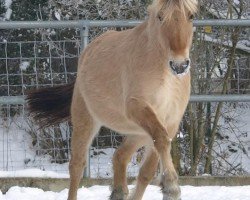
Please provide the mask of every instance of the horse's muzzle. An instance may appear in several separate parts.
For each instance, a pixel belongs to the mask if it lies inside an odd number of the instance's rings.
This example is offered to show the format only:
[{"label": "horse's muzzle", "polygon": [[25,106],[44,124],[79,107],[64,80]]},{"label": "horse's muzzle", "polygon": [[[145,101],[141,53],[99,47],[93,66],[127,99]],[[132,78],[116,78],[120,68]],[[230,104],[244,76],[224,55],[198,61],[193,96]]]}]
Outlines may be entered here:
[{"label": "horse's muzzle", "polygon": [[170,60],[169,63],[171,69],[173,73],[173,74],[178,75],[185,75],[188,71],[190,67],[190,59],[186,59],[183,61],[178,61]]}]

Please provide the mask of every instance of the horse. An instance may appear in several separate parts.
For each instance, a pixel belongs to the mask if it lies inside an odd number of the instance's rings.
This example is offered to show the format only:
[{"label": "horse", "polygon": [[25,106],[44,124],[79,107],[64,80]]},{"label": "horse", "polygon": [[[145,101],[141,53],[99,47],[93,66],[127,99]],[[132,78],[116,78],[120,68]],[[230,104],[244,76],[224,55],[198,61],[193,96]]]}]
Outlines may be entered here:
[{"label": "horse", "polygon": [[[70,180],[70,186],[67,200],[77,200],[77,192],[86,162],[87,152],[92,141],[101,126],[105,126],[126,136],[124,141],[115,152],[113,158],[113,170],[114,174],[112,190],[110,200],[123,200],[127,199],[136,200],[141,200],[147,186],[154,177],[160,162],[160,184],[162,188],[163,200],[177,200],[181,198],[181,192],[178,183],[178,176],[175,170],[170,153],[172,140],[176,135],[190,97],[190,52],[193,35],[193,19],[198,7],[197,0],[155,0],[148,8],[149,16],[144,22],[132,29],[121,31],[109,31],[99,36],[88,45],[79,57],[76,81],[67,85],[41,89],[27,94],[27,101],[30,114],[41,126],[49,126],[70,119],[73,127],[71,143],[71,157],[69,166]],[[146,152],[145,158],[138,175],[134,191],[129,194],[126,177],[126,169],[133,153],[144,145]]]}]

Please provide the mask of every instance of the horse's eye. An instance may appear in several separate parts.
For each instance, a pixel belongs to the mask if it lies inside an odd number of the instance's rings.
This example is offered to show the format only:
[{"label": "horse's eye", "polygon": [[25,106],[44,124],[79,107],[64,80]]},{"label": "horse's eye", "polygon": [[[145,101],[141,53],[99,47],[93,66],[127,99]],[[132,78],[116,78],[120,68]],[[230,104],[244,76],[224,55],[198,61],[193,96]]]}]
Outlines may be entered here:
[{"label": "horse's eye", "polygon": [[192,20],[194,19],[194,15],[190,15],[189,19]]},{"label": "horse's eye", "polygon": [[158,15],[158,17],[159,21],[163,21],[162,16]]},{"label": "horse's eye", "polygon": [[160,11],[157,16],[160,21],[163,21],[163,16],[162,18],[163,14],[162,11]]}]

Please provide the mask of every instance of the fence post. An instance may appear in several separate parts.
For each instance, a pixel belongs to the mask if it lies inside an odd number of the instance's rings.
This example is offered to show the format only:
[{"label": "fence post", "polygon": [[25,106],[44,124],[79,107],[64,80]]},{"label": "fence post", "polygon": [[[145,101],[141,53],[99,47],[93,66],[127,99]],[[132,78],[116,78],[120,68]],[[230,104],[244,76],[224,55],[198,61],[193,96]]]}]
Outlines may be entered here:
[{"label": "fence post", "polygon": [[[83,51],[87,46],[89,42],[89,27],[85,25],[86,26],[82,26],[80,30],[81,40],[81,51]],[[87,155],[86,162],[86,168],[85,168],[83,176],[87,178],[90,178],[90,150],[89,150]]]},{"label": "fence post", "polygon": [[80,30],[81,38],[81,51],[85,49],[87,46],[89,42],[89,28],[88,26],[84,26],[82,27],[81,28],[81,32]]}]

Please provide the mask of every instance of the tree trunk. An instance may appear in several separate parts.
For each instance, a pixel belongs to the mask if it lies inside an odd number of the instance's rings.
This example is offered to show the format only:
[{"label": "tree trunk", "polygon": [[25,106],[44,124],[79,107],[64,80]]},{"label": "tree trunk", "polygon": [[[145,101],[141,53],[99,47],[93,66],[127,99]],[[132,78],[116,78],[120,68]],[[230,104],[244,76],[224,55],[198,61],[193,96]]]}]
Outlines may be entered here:
[{"label": "tree trunk", "polygon": [[[212,156],[213,144],[214,144],[217,127],[223,105],[223,102],[219,102],[217,107],[215,116],[212,127],[211,136],[209,139],[208,147],[208,151],[206,160],[205,169],[205,173],[212,173],[211,170]],[[236,46],[238,42],[239,36],[239,29],[237,28],[236,27],[233,31],[231,38],[232,38],[232,47],[230,51],[230,57],[228,63],[228,67],[227,72],[225,76],[223,84],[223,88],[221,94],[226,94],[228,90],[228,83],[230,79],[232,71],[232,69],[234,65],[234,61],[236,50]]]}]

